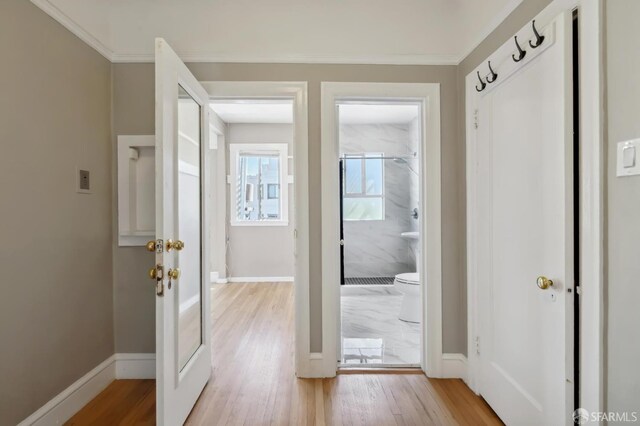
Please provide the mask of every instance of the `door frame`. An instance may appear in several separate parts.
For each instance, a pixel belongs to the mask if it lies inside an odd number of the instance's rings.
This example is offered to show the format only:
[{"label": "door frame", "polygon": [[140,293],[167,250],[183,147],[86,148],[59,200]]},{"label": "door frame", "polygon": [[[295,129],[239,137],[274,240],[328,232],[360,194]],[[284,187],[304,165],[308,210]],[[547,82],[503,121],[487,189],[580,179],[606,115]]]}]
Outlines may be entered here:
[{"label": "door frame", "polygon": [[[603,36],[602,26],[603,8],[602,0],[555,0],[535,17],[538,29],[544,27],[560,13],[578,8],[580,15],[580,108],[579,193],[579,257],[581,282],[579,282],[580,308],[579,328],[580,332],[580,347],[573,350],[579,351],[580,397],[579,406],[591,411],[604,411],[603,372],[604,333],[603,286],[603,198],[604,194],[603,131]],[[488,72],[484,61],[466,76],[466,140],[467,234],[468,364],[468,386],[478,394],[479,356],[477,351],[478,321],[476,262],[475,248],[477,191],[475,180],[471,178],[476,172],[475,110],[477,71],[482,74]],[[512,53],[514,42],[510,39],[487,59],[497,63],[503,57]],[[517,33],[520,40],[527,40],[531,35],[531,28],[528,24]]]},{"label": "door frame", "polygon": [[297,377],[311,377],[310,332],[309,288],[309,199],[308,190],[309,186],[308,131],[308,95],[307,82],[253,81],[204,81],[200,84],[207,90],[210,98],[245,99],[289,99],[293,101],[294,125],[293,159],[294,193],[294,215],[290,218],[294,224],[294,255],[295,259],[294,282],[295,338],[295,369]]},{"label": "door frame", "polygon": [[422,117],[421,121],[422,133],[420,160],[421,179],[420,198],[420,208],[423,219],[420,224],[421,246],[422,255],[419,260],[422,285],[423,314],[421,346],[421,367],[428,377],[442,377],[442,292],[441,187],[440,83],[371,83],[321,82],[321,104],[322,238],[322,352],[317,374],[322,377],[332,377],[336,375],[338,366],[337,353],[340,334],[339,324],[340,306],[339,214],[338,175],[339,144],[337,126],[336,102],[344,100],[389,100],[417,102],[421,104]]}]

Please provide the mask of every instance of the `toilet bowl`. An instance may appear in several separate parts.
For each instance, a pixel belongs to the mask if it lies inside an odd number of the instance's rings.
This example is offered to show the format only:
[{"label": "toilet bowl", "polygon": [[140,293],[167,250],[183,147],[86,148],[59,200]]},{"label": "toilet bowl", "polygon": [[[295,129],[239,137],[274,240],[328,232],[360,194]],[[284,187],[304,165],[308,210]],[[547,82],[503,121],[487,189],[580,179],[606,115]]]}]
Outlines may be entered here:
[{"label": "toilet bowl", "polygon": [[420,278],[417,272],[411,273],[403,273],[395,275],[394,285],[396,289],[403,294],[403,299],[399,314],[399,319],[406,322],[419,323],[421,322],[421,315],[420,284]]}]

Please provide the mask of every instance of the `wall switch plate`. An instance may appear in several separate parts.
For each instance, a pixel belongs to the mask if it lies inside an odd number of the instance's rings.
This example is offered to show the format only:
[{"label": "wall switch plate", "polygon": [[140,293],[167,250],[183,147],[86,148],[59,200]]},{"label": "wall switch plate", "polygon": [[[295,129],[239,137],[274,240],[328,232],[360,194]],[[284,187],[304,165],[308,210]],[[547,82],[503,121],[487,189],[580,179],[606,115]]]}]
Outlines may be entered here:
[{"label": "wall switch plate", "polygon": [[87,168],[81,167],[76,167],[76,192],[83,194],[92,194],[91,186],[92,187],[91,177],[91,173]]},{"label": "wall switch plate", "polygon": [[640,162],[638,156],[640,153],[640,139],[634,139],[632,140],[624,141],[617,143],[617,176],[622,177],[627,176],[640,175]]}]

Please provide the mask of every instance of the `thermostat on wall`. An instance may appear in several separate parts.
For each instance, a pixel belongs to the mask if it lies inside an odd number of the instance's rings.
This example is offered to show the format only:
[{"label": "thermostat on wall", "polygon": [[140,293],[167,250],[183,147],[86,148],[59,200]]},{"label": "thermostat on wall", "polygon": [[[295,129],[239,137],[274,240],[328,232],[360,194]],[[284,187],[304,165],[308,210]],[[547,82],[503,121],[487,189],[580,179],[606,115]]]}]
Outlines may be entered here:
[{"label": "thermostat on wall", "polygon": [[640,175],[640,162],[638,156],[640,153],[640,139],[632,139],[634,140],[623,141],[617,144],[617,177]]}]

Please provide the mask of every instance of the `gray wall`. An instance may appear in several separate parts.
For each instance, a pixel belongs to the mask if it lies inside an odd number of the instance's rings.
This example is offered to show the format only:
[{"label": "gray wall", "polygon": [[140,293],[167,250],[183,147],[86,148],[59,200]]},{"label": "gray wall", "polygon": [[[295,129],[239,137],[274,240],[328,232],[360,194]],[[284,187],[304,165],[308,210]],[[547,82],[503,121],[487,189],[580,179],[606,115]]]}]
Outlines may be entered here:
[{"label": "gray wall", "polygon": [[[229,244],[227,255],[227,260],[229,268],[228,273],[230,277],[292,277],[294,273],[294,254],[293,250],[294,210],[293,185],[289,184],[288,203],[289,226],[228,226]],[[249,143],[287,143],[289,147],[289,157],[293,152],[293,124],[228,124],[228,144]],[[289,161],[288,165],[289,175],[293,174],[293,162]],[[227,185],[227,193],[231,186]]]},{"label": "gray wall", "polygon": [[[2,92],[0,99],[0,142],[2,149],[0,164],[0,234],[4,242],[0,245],[0,269],[2,273],[2,290],[0,300],[0,425],[15,425],[114,353],[113,324],[111,237],[111,178],[110,111],[111,69],[109,62],[29,2],[24,0],[3,0],[0,4],[0,77]],[[83,195],[75,192],[76,165],[90,168],[93,194]]]},{"label": "gray wall", "polygon": [[[460,244],[460,223],[463,213],[458,206],[464,195],[459,193],[459,159],[465,157],[459,150],[457,138],[457,75],[455,66],[328,65],[302,64],[237,64],[193,63],[188,65],[198,79],[204,81],[308,81],[309,91],[310,257],[310,287],[311,351],[320,352],[322,347],[321,318],[321,285],[320,144],[320,81],[400,82],[433,82],[441,84],[442,102],[442,168],[443,196],[442,207],[443,229],[443,318],[445,326],[443,344],[445,352],[466,352],[465,318],[460,313],[465,310],[466,303],[460,273],[461,257],[464,249]],[[114,257],[115,284],[116,348],[118,352],[153,352],[154,330],[154,304],[151,287],[145,278],[147,269],[153,260],[142,248],[116,249]],[[114,134],[154,134],[154,64],[114,64]]]},{"label": "gray wall", "polygon": [[[384,174],[384,220],[347,220],[343,221],[344,237],[344,274],[346,278],[359,277],[393,277],[399,273],[416,271],[415,260],[411,258],[408,240],[400,236],[401,232],[411,231],[412,220],[409,212],[416,206],[411,205],[411,172],[407,164],[399,164],[391,160],[383,160]],[[339,131],[340,154],[382,153],[386,156],[402,155],[406,157],[411,151],[409,124],[347,124],[341,123]]]},{"label": "gray wall", "polygon": [[606,378],[607,382],[606,407],[609,411],[625,412],[640,411],[640,369],[637,365],[640,355],[640,310],[638,306],[640,299],[640,266],[638,248],[640,237],[640,176],[617,178],[615,174],[616,166],[616,148],[617,142],[640,137],[640,49],[640,27],[636,24],[640,13],[640,3],[636,0],[611,0],[606,2],[606,65],[608,126],[607,133],[607,216],[606,301],[607,310],[606,341]]}]

